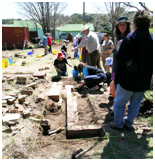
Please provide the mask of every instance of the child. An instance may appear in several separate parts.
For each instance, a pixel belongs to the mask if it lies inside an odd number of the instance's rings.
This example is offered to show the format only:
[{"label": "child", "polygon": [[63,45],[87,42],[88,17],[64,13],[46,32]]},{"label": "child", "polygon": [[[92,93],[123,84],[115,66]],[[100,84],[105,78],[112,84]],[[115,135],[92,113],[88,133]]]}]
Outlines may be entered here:
[{"label": "child", "polygon": [[[114,83],[113,70],[111,73],[112,82],[110,84],[110,94],[113,96],[111,97],[115,97],[115,91],[116,93]],[[106,61],[105,66],[109,66],[112,70],[113,61],[113,58],[112,57],[108,57],[104,60]]]},{"label": "child", "polygon": [[61,49],[61,51],[64,55],[66,59],[67,57],[67,48],[65,43],[63,43]]},{"label": "child", "polygon": [[60,52],[60,54],[59,52],[56,60],[55,58],[54,65],[57,72],[57,75],[60,76],[68,76],[66,64],[67,64],[71,67],[73,66],[68,63],[66,57],[65,59],[63,53]]}]

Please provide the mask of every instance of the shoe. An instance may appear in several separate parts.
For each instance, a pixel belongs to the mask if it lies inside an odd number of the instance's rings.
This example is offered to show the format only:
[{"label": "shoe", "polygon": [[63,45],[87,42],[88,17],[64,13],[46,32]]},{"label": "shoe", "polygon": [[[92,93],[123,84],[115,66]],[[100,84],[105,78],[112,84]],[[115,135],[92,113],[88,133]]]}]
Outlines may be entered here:
[{"label": "shoe", "polygon": [[97,85],[94,87],[88,89],[91,91],[95,91],[99,89],[99,86]]},{"label": "shoe", "polygon": [[122,128],[118,128],[115,124],[114,122],[110,122],[109,125],[111,128],[121,131],[124,129]]},{"label": "shoe", "polygon": [[132,127],[128,127],[125,123],[124,126],[125,127],[127,131],[133,131],[136,130]]}]

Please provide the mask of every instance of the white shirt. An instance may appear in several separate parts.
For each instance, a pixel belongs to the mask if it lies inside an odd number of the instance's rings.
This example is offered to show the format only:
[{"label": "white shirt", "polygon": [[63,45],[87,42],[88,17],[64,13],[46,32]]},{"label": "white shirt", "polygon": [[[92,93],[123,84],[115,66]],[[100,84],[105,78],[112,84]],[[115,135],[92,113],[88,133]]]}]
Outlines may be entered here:
[{"label": "white shirt", "polygon": [[87,46],[88,50],[87,48],[89,54],[90,53],[91,53],[96,50],[99,50],[99,46],[100,46],[98,38],[96,33],[95,33],[91,31],[89,31],[89,32],[84,39],[76,48],[82,48],[86,46]]}]

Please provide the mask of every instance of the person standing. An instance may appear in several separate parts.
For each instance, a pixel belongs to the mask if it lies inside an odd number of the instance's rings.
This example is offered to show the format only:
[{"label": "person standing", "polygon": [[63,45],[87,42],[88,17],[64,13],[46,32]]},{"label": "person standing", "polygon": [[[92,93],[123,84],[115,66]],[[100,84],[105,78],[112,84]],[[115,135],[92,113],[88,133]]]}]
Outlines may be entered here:
[{"label": "person standing", "polygon": [[98,38],[96,34],[97,33],[95,33],[91,31],[89,31],[89,27],[87,25],[83,25],[85,26],[82,26],[82,32],[85,37],[83,41],[77,46],[73,49],[70,51],[74,51],[79,48],[83,48],[83,47],[87,46],[88,52],[87,56],[91,57],[90,58],[90,66],[92,66],[96,67],[96,66],[101,69],[100,60],[99,45],[100,47]]},{"label": "person standing", "polygon": [[52,38],[49,32],[48,37],[48,45],[49,47],[48,52],[51,53],[52,53]]},{"label": "person standing", "polygon": [[[114,101],[113,107],[114,113],[114,122],[110,122],[110,127],[115,129],[122,130],[125,126],[128,130],[132,130],[133,121],[139,112],[141,101],[143,98],[145,91],[149,89],[153,72],[153,35],[149,33],[149,28],[151,20],[149,13],[143,10],[136,13],[133,19],[133,26],[134,32],[130,33],[126,36],[122,42],[118,52],[116,54],[117,65],[115,79],[116,83],[118,84],[116,90],[116,95]],[[129,100],[128,109],[128,114],[124,117],[125,106]]]},{"label": "person standing", "polygon": [[46,33],[43,38],[43,42],[44,50],[44,55],[47,55],[48,53],[47,45],[48,43],[48,37],[47,39],[48,33]]},{"label": "person standing", "polygon": [[115,57],[116,52],[117,52],[122,40],[130,33],[130,23],[127,17],[126,16],[122,16],[118,18],[116,22],[115,31],[114,33],[116,38],[116,44],[113,51],[113,69],[112,67],[114,79],[115,89],[117,85],[116,86],[115,79],[115,74],[116,62],[117,64]]},{"label": "person standing", "polygon": [[[76,35],[73,40],[73,47],[75,48],[78,44],[78,35]],[[78,50],[77,48],[74,52],[74,59],[76,59],[77,58]]]},{"label": "person standing", "polygon": [[110,57],[113,50],[114,44],[113,46],[113,42],[114,41],[110,40],[110,35],[109,37],[108,33],[105,33],[103,37],[104,39],[104,40],[102,44],[101,52],[101,56],[103,64],[103,65],[105,72],[109,71],[110,73],[110,67],[105,65],[105,59],[108,57]]}]

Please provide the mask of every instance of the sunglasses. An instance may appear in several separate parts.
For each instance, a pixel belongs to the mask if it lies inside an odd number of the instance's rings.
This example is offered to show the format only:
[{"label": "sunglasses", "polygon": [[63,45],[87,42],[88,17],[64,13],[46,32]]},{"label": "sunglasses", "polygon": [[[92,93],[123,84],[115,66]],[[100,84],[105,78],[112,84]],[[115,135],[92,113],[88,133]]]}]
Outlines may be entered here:
[{"label": "sunglasses", "polygon": [[109,36],[107,35],[103,35],[107,37]]}]

